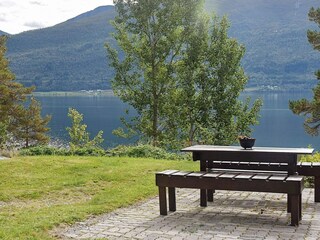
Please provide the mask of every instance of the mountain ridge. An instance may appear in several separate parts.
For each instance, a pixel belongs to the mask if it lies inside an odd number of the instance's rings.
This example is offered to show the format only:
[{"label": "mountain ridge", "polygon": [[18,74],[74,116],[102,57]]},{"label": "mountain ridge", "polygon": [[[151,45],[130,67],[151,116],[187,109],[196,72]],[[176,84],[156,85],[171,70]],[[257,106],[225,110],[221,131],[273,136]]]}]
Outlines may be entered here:
[{"label": "mountain ridge", "polygon": [[[35,85],[38,91],[71,91],[95,89],[110,89],[110,80],[114,75],[113,69],[109,68],[104,43],[108,41],[115,45],[115,41],[109,36],[113,29],[110,22],[116,14],[113,6],[102,6],[51,27],[37,30],[28,31],[10,36],[7,43],[7,53],[12,71],[16,74],[16,79],[27,86]],[[220,15],[227,14],[231,22],[230,36],[237,38],[239,42],[244,44],[247,50],[242,64],[250,78],[248,87],[263,88],[276,88],[299,89],[303,87],[312,87],[315,83],[313,72],[320,67],[317,65],[318,53],[314,51],[307,41],[306,36],[307,29],[315,26],[308,21],[307,14],[311,6],[317,6],[316,0],[306,2],[287,0],[278,1],[252,0],[239,0],[229,1],[207,0],[205,6],[208,12],[214,10]]]}]

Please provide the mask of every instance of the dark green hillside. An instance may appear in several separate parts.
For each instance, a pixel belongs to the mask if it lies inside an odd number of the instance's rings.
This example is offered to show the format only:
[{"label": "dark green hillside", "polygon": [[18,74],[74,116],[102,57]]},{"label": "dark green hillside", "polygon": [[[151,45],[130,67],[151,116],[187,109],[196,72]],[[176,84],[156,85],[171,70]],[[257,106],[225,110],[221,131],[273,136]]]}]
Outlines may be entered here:
[{"label": "dark green hillside", "polygon": [[11,37],[8,42],[8,56],[11,61],[11,65],[12,69],[16,74],[17,79],[27,85],[36,85],[38,91],[64,90],[97,89],[104,89],[109,88],[107,79],[111,77],[112,73],[107,71],[106,66],[106,54],[104,48],[104,43],[107,39],[111,30],[110,20],[114,18],[114,7],[110,6],[100,7],[90,12],[86,13],[50,28],[25,32]]},{"label": "dark green hillside", "polygon": [[[308,1],[300,0],[207,0],[206,7],[209,12],[215,10],[220,15],[228,14],[231,22],[230,34],[235,37],[246,46],[247,51],[243,62],[246,72],[250,76],[249,87],[268,87],[276,86],[287,89],[308,87],[309,88],[315,84],[313,72],[319,68],[318,62],[319,56],[317,52],[313,51],[306,38],[306,32],[308,28],[315,27],[312,23],[308,21],[307,14],[311,6],[319,7],[319,1],[313,0]],[[115,16],[114,7],[107,6],[98,8],[50,28],[25,32],[11,36],[8,42],[8,56],[11,62],[12,71],[16,73],[17,79],[27,85],[36,85],[38,91],[66,90],[97,89],[105,89],[110,87],[109,80],[114,73],[108,67],[104,43],[109,38],[109,34],[112,30],[109,20]]]},{"label": "dark green hillside", "polygon": [[5,32],[0,30],[0,36],[3,35],[9,35],[9,34]]},{"label": "dark green hillside", "polygon": [[319,68],[318,61],[318,53],[313,51],[307,40],[306,33],[307,29],[314,27],[308,20],[307,14],[311,6],[319,6],[318,2],[314,0],[309,1],[295,0],[265,1],[267,0],[243,0],[229,1],[226,0],[222,1],[217,1],[215,5],[213,1],[207,2],[208,6],[216,8],[219,13],[226,13],[230,18],[232,25],[230,34],[246,45],[247,52],[243,63],[246,71],[250,77],[250,86],[256,86],[267,85],[294,88],[309,87],[315,84],[314,76],[313,72]]}]

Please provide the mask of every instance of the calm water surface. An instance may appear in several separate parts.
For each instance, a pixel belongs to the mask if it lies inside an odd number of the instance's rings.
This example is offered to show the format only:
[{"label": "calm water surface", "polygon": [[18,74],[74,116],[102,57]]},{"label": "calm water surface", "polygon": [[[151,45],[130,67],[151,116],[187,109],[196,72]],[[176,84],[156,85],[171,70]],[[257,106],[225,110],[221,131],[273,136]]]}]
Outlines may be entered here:
[{"label": "calm water surface", "polygon": [[[111,96],[66,97],[51,97],[38,97],[42,104],[43,114],[52,114],[52,119],[50,124],[51,130],[50,134],[53,139],[62,139],[67,142],[68,140],[68,135],[66,131],[66,127],[71,125],[71,121],[67,116],[69,106],[75,108],[80,112],[84,114],[84,121],[88,126],[88,131],[94,136],[100,130],[104,131],[105,146],[113,146],[126,142],[125,140],[117,138],[111,134],[112,130],[121,126],[120,118],[123,114],[127,106],[115,97]],[[319,141],[320,137],[311,137],[304,132],[303,125],[303,118],[295,115],[288,109],[288,101],[299,99],[303,97],[310,99],[312,95],[311,92],[302,92],[298,93],[244,93],[243,97],[249,96],[253,99],[262,98],[264,102],[261,112],[260,124],[254,128],[253,136],[256,138],[256,146],[293,147],[306,147],[310,145],[320,151]]]}]

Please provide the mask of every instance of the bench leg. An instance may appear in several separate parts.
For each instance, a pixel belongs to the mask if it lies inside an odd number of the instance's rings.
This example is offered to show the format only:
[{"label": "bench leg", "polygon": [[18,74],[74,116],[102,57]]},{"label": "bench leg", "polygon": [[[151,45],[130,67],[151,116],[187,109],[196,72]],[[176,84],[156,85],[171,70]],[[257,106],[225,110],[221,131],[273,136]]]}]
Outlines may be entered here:
[{"label": "bench leg", "polygon": [[314,179],[314,201],[316,202],[320,202],[320,176],[315,176]]},{"label": "bench leg", "polygon": [[211,189],[208,189],[207,192],[207,198],[208,202],[213,202],[215,190]]},{"label": "bench leg", "polygon": [[300,202],[301,194],[299,195],[290,195],[291,203],[291,226],[297,226],[299,225],[300,215]]},{"label": "bench leg", "polygon": [[176,211],[176,200],[175,189],[174,187],[170,187],[168,188],[169,198],[169,211]]},{"label": "bench leg", "polygon": [[200,206],[205,207],[207,206],[207,189],[200,189]]},{"label": "bench leg", "polygon": [[291,211],[291,199],[290,194],[287,194],[287,212],[290,213]]},{"label": "bench leg", "polygon": [[302,194],[300,194],[299,197],[299,221],[303,220],[302,219]]},{"label": "bench leg", "polygon": [[166,187],[162,187],[160,186],[158,187],[159,191],[159,203],[160,211],[160,215],[167,215],[167,206],[166,191]]}]

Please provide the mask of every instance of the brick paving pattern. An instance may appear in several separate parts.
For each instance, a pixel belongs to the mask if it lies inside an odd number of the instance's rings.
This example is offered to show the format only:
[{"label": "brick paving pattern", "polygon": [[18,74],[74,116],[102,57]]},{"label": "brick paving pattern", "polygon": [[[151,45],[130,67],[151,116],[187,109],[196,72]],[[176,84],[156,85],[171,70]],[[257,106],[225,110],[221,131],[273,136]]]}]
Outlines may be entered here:
[{"label": "brick paving pattern", "polygon": [[274,239],[320,239],[320,203],[314,203],[313,196],[313,189],[305,189],[303,192],[303,216],[299,227],[295,227],[289,226],[290,220],[290,215],[286,211],[286,195],[284,194],[217,191],[215,195],[215,199],[213,203],[208,203],[208,207],[203,208],[199,206],[199,190],[185,189],[177,189],[177,212],[171,212],[166,216],[160,216],[157,197],[127,208],[119,209],[111,213],[92,218],[76,224],[70,228],[54,233],[63,239],[124,239],[122,240],[131,239],[162,240],[168,239],[175,240],[238,239],[254,240],[259,239],[273,240]]}]

